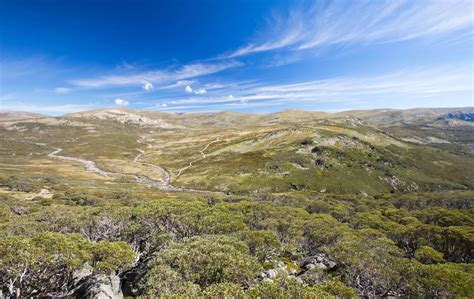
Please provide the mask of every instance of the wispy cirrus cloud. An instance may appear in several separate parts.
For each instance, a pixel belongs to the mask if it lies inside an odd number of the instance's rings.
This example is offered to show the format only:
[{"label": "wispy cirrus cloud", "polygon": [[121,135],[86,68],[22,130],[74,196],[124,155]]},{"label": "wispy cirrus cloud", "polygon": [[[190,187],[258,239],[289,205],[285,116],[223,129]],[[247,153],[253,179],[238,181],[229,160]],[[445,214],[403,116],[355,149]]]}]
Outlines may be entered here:
[{"label": "wispy cirrus cloud", "polygon": [[51,59],[41,56],[37,56],[23,57],[2,55],[0,58],[0,81],[26,79],[40,75],[41,78],[64,73],[65,69],[61,64],[61,59]]},{"label": "wispy cirrus cloud", "polygon": [[54,92],[58,94],[66,94],[72,91],[72,89],[71,88],[63,87],[58,87],[54,89]]},{"label": "wispy cirrus cloud", "polygon": [[[242,103],[225,103],[218,106],[212,106],[205,104],[201,104],[181,106],[170,106],[166,104],[158,104],[152,107],[148,107],[147,110],[159,111],[170,112],[219,112],[225,110],[239,109],[243,107]],[[267,108],[279,106],[283,103],[277,101],[270,103],[254,103],[246,108]],[[264,110],[260,112],[265,112]]]},{"label": "wispy cirrus cloud", "polygon": [[18,102],[8,104],[4,104],[0,105],[0,111],[25,111],[38,113],[42,113],[54,115],[61,115],[61,114],[77,112],[96,108],[99,107],[95,104],[71,104],[49,105],[44,105],[30,104],[22,102],[16,101]]},{"label": "wispy cirrus cloud", "polygon": [[418,1],[398,0],[370,1],[366,0],[352,1],[337,0],[335,1],[318,1],[308,7],[298,7],[291,10],[285,15],[273,18],[269,23],[269,28],[266,32],[265,37],[233,51],[226,53],[218,58],[232,58],[249,54],[280,49],[301,50],[327,46],[360,43],[388,43],[426,37],[437,38],[453,32],[466,31],[464,38],[472,38],[474,2],[467,0],[422,0]]},{"label": "wispy cirrus cloud", "polygon": [[[346,76],[288,84],[254,84],[253,86],[245,85],[245,88],[227,88],[216,93],[212,96],[202,97],[193,97],[171,100],[165,110],[181,110],[193,105],[193,109],[198,109],[202,105],[227,107],[231,104],[236,107],[243,105],[259,107],[263,105],[292,105],[304,103],[312,104],[323,103],[340,103],[344,102],[351,103],[355,101],[373,101],[388,97],[392,98],[405,99],[427,98],[459,92],[474,92],[474,86],[472,85],[471,68],[467,66],[459,67],[443,67],[431,69],[406,69],[395,72],[362,77],[358,76]],[[242,86],[237,84],[233,86]]]},{"label": "wispy cirrus cloud", "polygon": [[115,75],[109,75],[89,78],[70,80],[69,83],[76,86],[90,88],[140,85],[146,90],[153,88],[154,85],[158,85],[175,81],[179,81],[208,75],[220,72],[227,69],[236,67],[241,65],[241,63],[234,61],[229,62],[211,63],[200,63],[185,65],[174,70],[158,70],[135,73]]}]

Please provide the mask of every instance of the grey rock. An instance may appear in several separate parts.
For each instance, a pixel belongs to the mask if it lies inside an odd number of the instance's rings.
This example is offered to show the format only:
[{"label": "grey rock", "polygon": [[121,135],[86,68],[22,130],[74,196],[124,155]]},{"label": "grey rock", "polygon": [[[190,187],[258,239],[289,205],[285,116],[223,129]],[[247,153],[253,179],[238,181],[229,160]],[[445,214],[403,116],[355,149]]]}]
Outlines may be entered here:
[{"label": "grey rock", "polygon": [[98,299],[122,299],[123,295],[120,286],[120,278],[116,275],[112,274],[107,276],[102,274],[98,279],[97,292],[94,297]]},{"label": "grey rock", "polygon": [[26,209],[27,208],[16,206],[10,209],[12,213],[16,214],[17,215],[26,215],[30,212]]},{"label": "grey rock", "polygon": [[337,263],[331,260],[328,260],[326,264],[325,265],[330,269],[335,268],[337,265]]},{"label": "grey rock", "polygon": [[41,189],[39,193],[40,196],[45,196],[50,194],[49,190],[45,189]]},{"label": "grey rock", "polygon": [[278,275],[278,271],[274,269],[272,269],[265,271],[265,272],[268,278],[273,279],[277,277]]},{"label": "grey rock", "polygon": [[315,269],[316,267],[316,265],[311,263],[307,264],[303,267],[301,267],[308,271],[309,270]]},{"label": "grey rock", "polygon": [[123,299],[123,294],[121,288],[121,284],[120,277],[112,273],[109,275],[93,275],[92,269],[90,265],[85,265],[81,270],[74,273],[74,280],[76,284],[81,286],[75,295],[81,298],[108,299]]},{"label": "grey rock", "polygon": [[305,258],[301,261],[300,266],[302,269],[309,270],[316,268],[325,269],[332,269],[336,267],[337,263],[330,259],[324,254],[316,254],[316,255]]},{"label": "grey rock", "polygon": [[262,280],[267,277],[267,274],[264,272],[262,272],[258,274],[257,278],[261,280]]},{"label": "grey rock", "polygon": [[93,269],[89,264],[85,264],[83,268],[81,270],[74,272],[73,276],[74,280],[81,280],[92,274],[93,270]]},{"label": "grey rock", "polygon": [[324,270],[329,268],[324,264],[322,263],[317,263],[316,265],[315,263],[316,268]]}]

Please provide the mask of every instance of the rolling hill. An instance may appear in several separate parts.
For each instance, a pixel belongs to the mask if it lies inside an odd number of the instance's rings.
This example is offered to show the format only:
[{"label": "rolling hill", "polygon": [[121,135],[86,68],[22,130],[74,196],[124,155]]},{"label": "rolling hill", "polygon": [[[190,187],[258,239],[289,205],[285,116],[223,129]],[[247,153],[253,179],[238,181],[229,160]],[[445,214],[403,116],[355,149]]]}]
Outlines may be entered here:
[{"label": "rolling hill", "polygon": [[[63,150],[62,155],[94,161],[101,169],[117,174],[111,181],[139,174],[150,179],[163,179],[167,175],[176,187],[232,193],[250,193],[283,192],[299,190],[340,193],[375,194],[386,192],[426,191],[445,189],[471,189],[474,185],[474,166],[470,149],[474,143],[472,123],[449,116],[460,111],[471,112],[472,108],[395,110],[352,111],[333,114],[292,110],[266,115],[250,115],[234,113],[200,114],[173,114],[116,108],[74,113],[55,118],[26,114],[4,114],[0,120],[2,135],[2,160],[7,164],[18,160],[38,167],[51,162],[47,155],[58,147]],[[66,163],[71,168],[83,171],[82,166],[76,163]]]},{"label": "rolling hill", "polygon": [[472,297],[474,166],[474,126],[469,118],[472,108],[354,111],[331,113],[288,110],[273,114],[259,115],[224,112],[218,113],[174,114],[118,108],[112,108],[75,113],[54,117],[18,112],[0,114],[0,278],[3,293],[11,292],[8,284],[21,276],[23,296],[60,296],[121,298],[125,296],[219,298],[237,294],[243,298],[268,298],[275,294],[301,298],[373,296],[430,297]]}]

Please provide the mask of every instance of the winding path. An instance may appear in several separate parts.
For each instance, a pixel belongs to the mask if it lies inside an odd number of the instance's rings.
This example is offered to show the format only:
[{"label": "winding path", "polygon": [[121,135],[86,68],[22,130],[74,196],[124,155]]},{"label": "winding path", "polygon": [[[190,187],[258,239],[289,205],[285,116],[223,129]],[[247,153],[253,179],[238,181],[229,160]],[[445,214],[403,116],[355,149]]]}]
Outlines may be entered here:
[{"label": "winding path", "polygon": [[205,153],[204,153],[210,145],[214,143],[219,141],[219,138],[216,139],[210,142],[201,150],[200,151],[200,155],[201,153],[202,157],[189,162],[188,166],[184,167],[179,170],[177,174],[177,179],[182,173],[182,172],[188,169],[193,166],[193,163],[195,163],[204,159],[207,157]]},{"label": "winding path", "polygon": [[145,151],[140,149],[136,150],[140,153],[132,160],[136,163],[140,163],[147,166],[154,168],[160,171],[164,176],[163,180],[159,181],[151,180],[147,178],[142,178],[136,177],[136,181],[165,190],[183,190],[183,189],[175,187],[170,184],[171,180],[171,176],[169,172],[167,170],[160,166],[155,164],[143,162],[140,162],[141,158],[145,155]]}]

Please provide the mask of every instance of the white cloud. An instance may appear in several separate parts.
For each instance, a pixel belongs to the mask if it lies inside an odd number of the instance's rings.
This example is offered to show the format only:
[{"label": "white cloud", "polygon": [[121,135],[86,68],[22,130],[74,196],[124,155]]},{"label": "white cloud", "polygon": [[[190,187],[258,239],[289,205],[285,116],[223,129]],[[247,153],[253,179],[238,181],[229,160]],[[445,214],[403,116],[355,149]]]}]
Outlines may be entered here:
[{"label": "white cloud", "polygon": [[69,113],[77,112],[97,108],[96,104],[75,104],[53,105],[41,105],[31,104],[19,102],[14,103],[10,105],[4,104],[0,105],[0,111],[23,111],[39,113],[44,113],[54,115]]},{"label": "white cloud", "polygon": [[207,93],[207,90],[202,88],[201,89],[197,89],[195,90],[189,85],[187,85],[184,90],[188,93],[193,93],[198,95],[202,95]]},{"label": "white cloud", "polygon": [[436,0],[404,1],[400,0],[370,1],[339,1],[335,0],[325,4],[317,1],[312,7],[299,7],[289,11],[286,15],[277,17],[268,23],[269,29],[262,36],[270,37],[254,42],[224,55],[219,58],[228,58],[241,56],[254,53],[279,49],[300,50],[326,46],[354,43],[380,43],[395,42],[419,38],[442,38],[445,34],[464,30],[471,33],[465,36],[472,39],[472,27],[474,23],[472,12],[474,8],[473,2],[469,0],[458,0],[448,1]]},{"label": "white cloud", "polygon": [[198,90],[194,90],[194,93],[199,95],[206,94],[207,92],[207,90],[205,89],[196,89]]},{"label": "white cloud", "polygon": [[[192,97],[185,99],[173,99],[173,105],[200,105],[226,103],[245,103],[251,105],[258,103],[273,103],[277,102],[289,105],[295,105],[295,102],[320,103],[338,102],[353,103],[359,101],[371,101],[384,98],[401,99],[409,99],[432,98],[443,95],[460,92],[474,92],[474,87],[471,82],[472,78],[471,71],[469,66],[455,66],[430,69],[406,69],[395,72],[364,77],[356,76],[346,76],[281,85],[256,85],[245,88],[238,86],[233,89],[228,88],[220,94],[216,91],[214,96],[200,97]],[[231,91],[233,95],[224,94]]]},{"label": "white cloud", "polygon": [[194,89],[189,85],[185,85],[187,86],[183,89],[188,93],[201,94],[206,94],[207,92],[207,90],[203,88],[198,89]]},{"label": "white cloud", "polygon": [[[179,112],[188,112],[192,111],[197,112],[217,112],[228,109],[238,109],[243,107],[242,103],[231,103],[221,104],[217,106],[203,105],[198,104],[196,105],[184,105],[176,106],[161,108],[151,107],[147,109],[153,110],[157,110],[158,109],[162,111]],[[253,108],[257,107],[266,108],[283,105],[281,102],[275,102],[271,103],[254,103],[250,106]]]},{"label": "white cloud", "polygon": [[60,94],[66,94],[70,92],[71,92],[72,89],[70,88],[62,87],[58,87],[54,89],[55,93]]},{"label": "white cloud", "polygon": [[233,61],[229,62],[213,63],[204,64],[200,63],[186,65],[174,70],[157,70],[138,73],[133,73],[125,75],[110,75],[81,79],[70,80],[69,83],[77,86],[91,88],[97,88],[115,86],[129,86],[138,85],[143,86],[143,82],[147,82],[154,85],[167,83],[175,81],[181,81],[189,79],[208,75],[223,71],[224,70],[242,65],[241,63]]},{"label": "white cloud", "polygon": [[402,70],[395,72],[376,76],[362,77],[343,77],[312,81],[294,84],[270,86],[258,88],[260,94],[270,97],[273,95],[285,95],[289,97],[300,97],[313,96],[330,98],[336,96],[340,97],[363,96],[390,94],[425,95],[454,92],[463,91],[472,91],[474,88],[471,84],[471,77],[469,68],[463,67],[444,67],[446,68],[428,69],[420,69]]},{"label": "white cloud", "polygon": [[49,60],[42,56],[29,56],[26,58],[19,58],[16,56],[7,56],[6,53],[2,53],[0,60],[1,71],[0,72],[0,81],[9,80],[18,80],[19,78],[23,78],[23,80],[29,80],[40,77],[41,79],[50,78],[59,75],[63,75],[67,71],[61,65],[59,60]]},{"label": "white cloud", "polygon": [[209,90],[217,89],[221,89],[227,87],[223,84],[219,83],[209,83],[205,85],[206,89]]},{"label": "white cloud", "polygon": [[151,91],[153,88],[154,87],[152,83],[148,82],[144,82],[143,85],[143,89],[147,91]]},{"label": "white cloud", "polygon": [[[2,106],[4,102],[14,101],[18,99],[17,98],[14,94],[10,93],[7,94],[0,94],[0,103],[1,105],[2,103]],[[2,107],[0,104],[0,106],[0,108]]]},{"label": "white cloud", "polygon": [[121,106],[125,106],[129,105],[129,102],[123,99],[118,98],[113,102],[117,105]]},{"label": "white cloud", "polygon": [[180,80],[174,83],[158,87],[157,89],[164,90],[170,89],[181,88],[181,87],[186,85],[190,85],[196,82],[193,80]]},{"label": "white cloud", "polygon": [[194,83],[194,81],[192,80],[180,80],[176,82],[176,86],[180,86],[187,85]]}]

